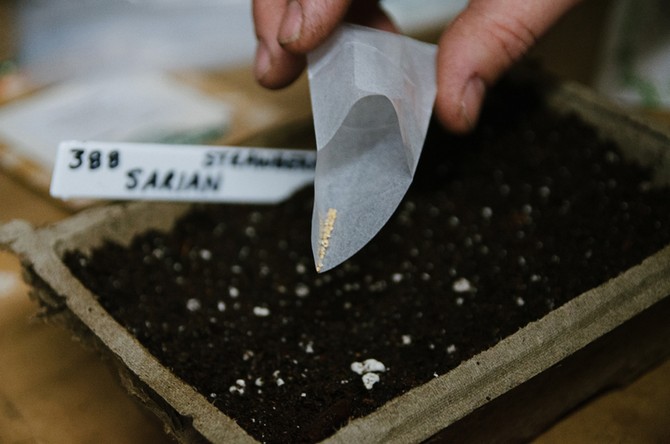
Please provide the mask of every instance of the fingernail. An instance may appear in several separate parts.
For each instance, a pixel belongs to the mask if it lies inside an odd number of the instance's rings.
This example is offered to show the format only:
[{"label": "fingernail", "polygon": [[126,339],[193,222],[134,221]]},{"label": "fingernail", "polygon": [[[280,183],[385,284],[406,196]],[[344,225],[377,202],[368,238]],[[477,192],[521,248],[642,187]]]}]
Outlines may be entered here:
[{"label": "fingernail", "polygon": [[288,5],[281,24],[278,35],[278,42],[283,45],[294,42],[300,38],[303,18],[302,6],[298,0],[291,0]]},{"label": "fingernail", "polygon": [[482,102],[487,88],[481,78],[477,77],[473,77],[466,83],[461,100],[461,113],[463,118],[466,122],[470,130],[474,128],[477,122],[479,115]]},{"label": "fingernail", "polygon": [[266,45],[263,41],[259,41],[257,47],[255,56],[254,69],[254,75],[257,81],[261,81],[271,67],[271,60],[270,53]]}]

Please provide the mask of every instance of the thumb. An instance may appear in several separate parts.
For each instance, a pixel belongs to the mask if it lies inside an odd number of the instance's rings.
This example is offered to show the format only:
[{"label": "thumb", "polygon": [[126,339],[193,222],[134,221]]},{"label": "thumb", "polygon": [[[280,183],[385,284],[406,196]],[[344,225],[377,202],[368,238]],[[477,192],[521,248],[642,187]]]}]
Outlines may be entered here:
[{"label": "thumb", "polygon": [[580,0],[472,0],[467,8],[453,21],[440,38],[437,62],[437,74],[438,92],[436,102],[436,113],[441,122],[453,132],[464,133],[473,129],[479,116],[481,106],[487,87],[493,84],[505,70],[518,60],[557,19]]}]

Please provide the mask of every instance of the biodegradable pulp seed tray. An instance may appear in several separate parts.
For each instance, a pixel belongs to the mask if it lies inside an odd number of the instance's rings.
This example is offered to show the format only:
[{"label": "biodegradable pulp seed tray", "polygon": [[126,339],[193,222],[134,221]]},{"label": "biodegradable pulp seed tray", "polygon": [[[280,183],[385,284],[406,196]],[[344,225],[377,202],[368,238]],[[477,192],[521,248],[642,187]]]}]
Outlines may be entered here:
[{"label": "biodegradable pulp seed tray", "polygon": [[372,243],[342,266],[322,275],[314,273],[309,249],[310,189],[275,207],[239,205],[125,204],[93,209],[51,227],[35,229],[19,221],[0,229],[0,241],[21,256],[34,295],[50,318],[62,321],[114,359],[126,387],[162,419],[167,429],[182,442],[416,442],[434,440],[504,441],[529,438],[583,400],[606,387],[624,382],[669,355],[670,273],[670,139],[667,134],[621,112],[578,87],[508,79],[493,92],[475,135],[464,138],[449,136],[435,128],[430,131],[415,183],[395,216]]}]

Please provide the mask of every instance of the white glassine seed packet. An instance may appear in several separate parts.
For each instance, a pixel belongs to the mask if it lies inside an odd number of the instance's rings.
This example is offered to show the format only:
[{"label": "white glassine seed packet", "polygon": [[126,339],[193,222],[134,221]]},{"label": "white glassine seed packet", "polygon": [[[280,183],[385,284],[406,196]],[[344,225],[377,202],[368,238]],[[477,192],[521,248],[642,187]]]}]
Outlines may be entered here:
[{"label": "white glassine seed packet", "polygon": [[425,139],[436,94],[435,62],[436,46],[396,34],[348,24],[343,26],[323,45],[308,55],[308,71],[317,146],[317,161],[315,177],[315,196],[311,238],[316,269],[321,272],[331,269],[353,255],[375,236],[394,212],[411,184]]}]

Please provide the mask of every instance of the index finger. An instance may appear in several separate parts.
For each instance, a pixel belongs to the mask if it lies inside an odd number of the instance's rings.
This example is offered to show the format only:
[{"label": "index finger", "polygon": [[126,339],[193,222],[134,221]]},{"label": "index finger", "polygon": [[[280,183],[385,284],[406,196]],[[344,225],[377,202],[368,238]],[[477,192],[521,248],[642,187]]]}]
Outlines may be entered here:
[{"label": "index finger", "polygon": [[278,35],[278,41],[286,50],[299,54],[305,54],[324,42],[342,21],[349,21],[354,23],[388,31],[395,31],[395,26],[380,7],[378,0],[291,0],[287,6]]}]

